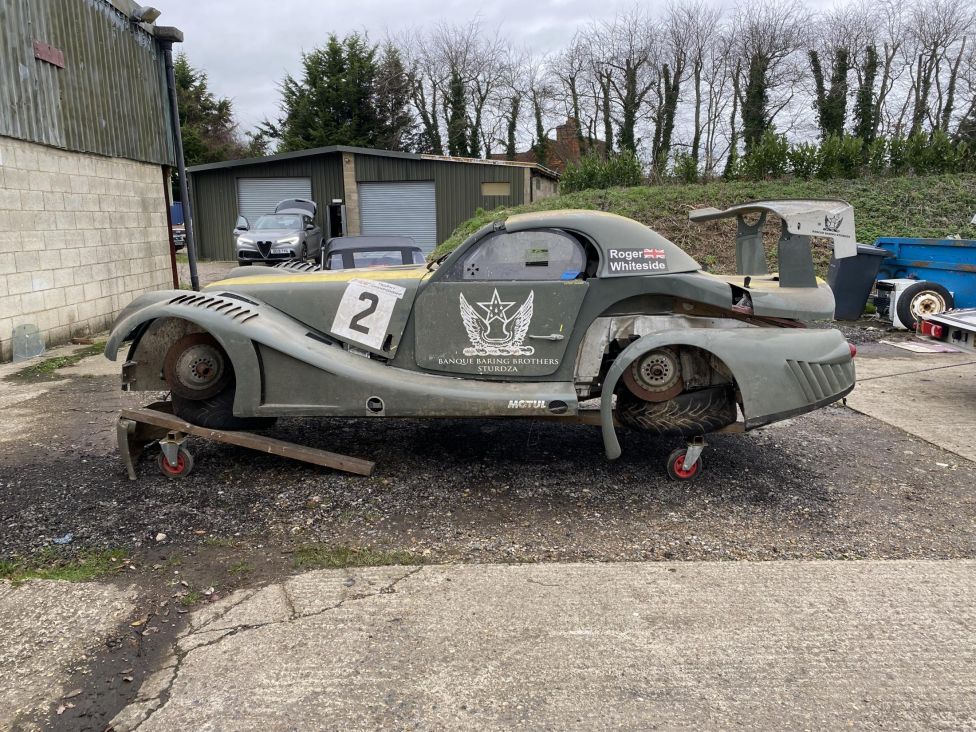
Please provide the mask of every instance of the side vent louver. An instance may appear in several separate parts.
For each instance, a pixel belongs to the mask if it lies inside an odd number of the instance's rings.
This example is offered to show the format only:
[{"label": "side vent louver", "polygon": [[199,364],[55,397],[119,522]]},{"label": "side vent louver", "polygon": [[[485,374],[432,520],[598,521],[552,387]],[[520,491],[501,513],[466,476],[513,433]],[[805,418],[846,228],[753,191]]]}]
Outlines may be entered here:
[{"label": "side vent louver", "polygon": [[192,294],[180,295],[170,300],[170,304],[211,310],[238,322],[244,323],[254,318],[258,317],[259,313],[253,309],[247,307],[234,300],[227,297],[194,293]]}]

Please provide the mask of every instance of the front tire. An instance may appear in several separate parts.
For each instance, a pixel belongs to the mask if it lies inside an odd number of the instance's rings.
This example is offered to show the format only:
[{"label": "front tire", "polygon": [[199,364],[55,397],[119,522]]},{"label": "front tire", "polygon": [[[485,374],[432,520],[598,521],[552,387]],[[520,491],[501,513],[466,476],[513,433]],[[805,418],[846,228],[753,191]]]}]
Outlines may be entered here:
[{"label": "front tire", "polygon": [[176,416],[197,426],[213,429],[231,431],[246,431],[267,429],[273,427],[276,421],[275,417],[238,417],[233,414],[233,405],[236,387],[232,384],[222,392],[210,398],[202,400],[193,400],[184,398],[175,393],[172,395],[173,411]]}]

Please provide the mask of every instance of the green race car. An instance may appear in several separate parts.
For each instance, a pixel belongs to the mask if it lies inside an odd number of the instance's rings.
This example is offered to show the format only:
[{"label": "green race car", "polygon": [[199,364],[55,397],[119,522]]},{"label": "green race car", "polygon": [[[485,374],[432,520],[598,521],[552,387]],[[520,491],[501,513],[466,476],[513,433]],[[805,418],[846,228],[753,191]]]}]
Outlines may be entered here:
[{"label": "green race car", "polygon": [[[131,341],[123,370],[123,389],[172,392],[173,412],[186,421],[221,430],[266,428],[279,416],[364,417],[532,417],[599,424],[609,459],[621,455],[615,430],[624,426],[654,435],[686,438],[687,446],[673,452],[667,467],[673,478],[688,479],[701,473],[702,435],[719,430],[747,430],[816,409],[843,397],[854,387],[853,349],[837,329],[805,329],[803,321],[832,318],[834,302],[830,289],[814,276],[810,237],[831,238],[836,257],[856,253],[852,207],[841,201],[766,201],[692,212],[695,221],[737,217],[737,276],[711,275],[672,242],[631,219],[599,212],[566,210],[517,215],[480,229],[450,254],[430,263],[361,270],[308,272],[256,268],[237,270],[200,292],[160,291],[141,296],[122,311],[106,346],[106,356],[114,360],[123,341]],[[761,232],[768,212],[782,219],[778,273],[768,274]]]}]

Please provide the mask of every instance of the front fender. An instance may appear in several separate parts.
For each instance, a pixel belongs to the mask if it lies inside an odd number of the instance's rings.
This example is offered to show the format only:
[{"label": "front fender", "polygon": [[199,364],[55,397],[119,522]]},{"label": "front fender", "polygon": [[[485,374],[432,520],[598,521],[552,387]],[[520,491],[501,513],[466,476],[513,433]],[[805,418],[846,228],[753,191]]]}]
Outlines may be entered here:
[{"label": "front fender", "polygon": [[248,299],[177,290],[152,292],[139,297],[121,312],[106,343],[105,356],[111,360],[116,360],[121,342],[134,337],[133,353],[143,335],[143,328],[153,321],[169,318],[187,321],[210,333],[226,352],[234,367],[237,386],[234,407],[235,412],[252,412],[259,402],[261,393],[261,372],[257,353],[253,343],[254,329],[247,324],[260,316],[265,320],[291,320],[281,314],[257,302]]},{"label": "front fender", "polygon": [[694,346],[709,352],[722,361],[730,370],[741,395],[746,430],[818,408],[841,398],[853,388],[855,373],[849,347],[843,335],[837,330],[819,330],[768,328],[724,328],[660,332],[641,337],[622,351],[615,360],[604,379],[600,408],[603,439],[607,457],[614,460],[622,454],[613,423],[613,396],[618,382],[626,369],[641,355],[663,346],[678,345]]}]

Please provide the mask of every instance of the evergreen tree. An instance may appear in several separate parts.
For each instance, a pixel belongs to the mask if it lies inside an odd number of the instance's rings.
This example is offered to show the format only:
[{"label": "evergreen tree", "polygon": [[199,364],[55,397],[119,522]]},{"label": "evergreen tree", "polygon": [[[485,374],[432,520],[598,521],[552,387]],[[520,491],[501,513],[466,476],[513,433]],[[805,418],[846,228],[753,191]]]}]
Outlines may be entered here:
[{"label": "evergreen tree", "polygon": [[375,94],[375,100],[380,127],[376,145],[381,149],[404,151],[413,150],[417,145],[416,123],[410,109],[411,83],[403,63],[399,50],[389,42],[384,48],[377,72]]},{"label": "evergreen tree", "polygon": [[864,68],[861,82],[857,92],[854,110],[854,136],[863,140],[865,144],[865,150],[874,141],[876,128],[874,90],[878,67],[878,54],[875,46],[872,44],[867,47]]},{"label": "evergreen tree", "polygon": [[514,160],[517,152],[517,126],[521,103],[521,93],[515,92],[510,100],[509,109],[509,113],[506,119],[507,130],[506,145],[506,158],[509,160]]},{"label": "evergreen tree", "polygon": [[216,97],[208,88],[207,74],[193,67],[184,54],[179,54],[174,64],[178,105],[186,165],[190,166],[264,154],[265,145],[260,135],[244,140],[238,132],[230,99]]},{"label": "evergreen tree", "polygon": [[761,140],[765,132],[772,128],[768,107],[769,103],[769,83],[768,74],[769,62],[762,54],[756,53],[750,59],[745,92],[742,104],[743,139],[746,154]]},{"label": "evergreen tree", "polygon": [[832,135],[839,136],[843,134],[846,116],[847,89],[848,91],[847,77],[849,65],[849,50],[844,48],[837,48],[834,53],[829,89],[826,85],[822,67],[818,53],[814,49],[808,52],[816,88],[816,97],[814,101],[822,138],[826,139]]},{"label": "evergreen tree", "polygon": [[469,125],[467,115],[467,96],[464,82],[458,70],[452,68],[447,97],[445,101],[447,121],[448,155],[465,157],[469,155],[468,132]]},{"label": "evergreen tree", "polygon": [[382,137],[383,125],[375,98],[378,71],[377,50],[365,37],[354,33],[341,40],[335,34],[331,34],[325,47],[302,55],[302,75],[299,80],[287,75],[281,83],[283,117],[276,123],[265,122],[261,128],[264,133],[279,140],[279,152],[291,151],[333,145],[376,147]]}]

